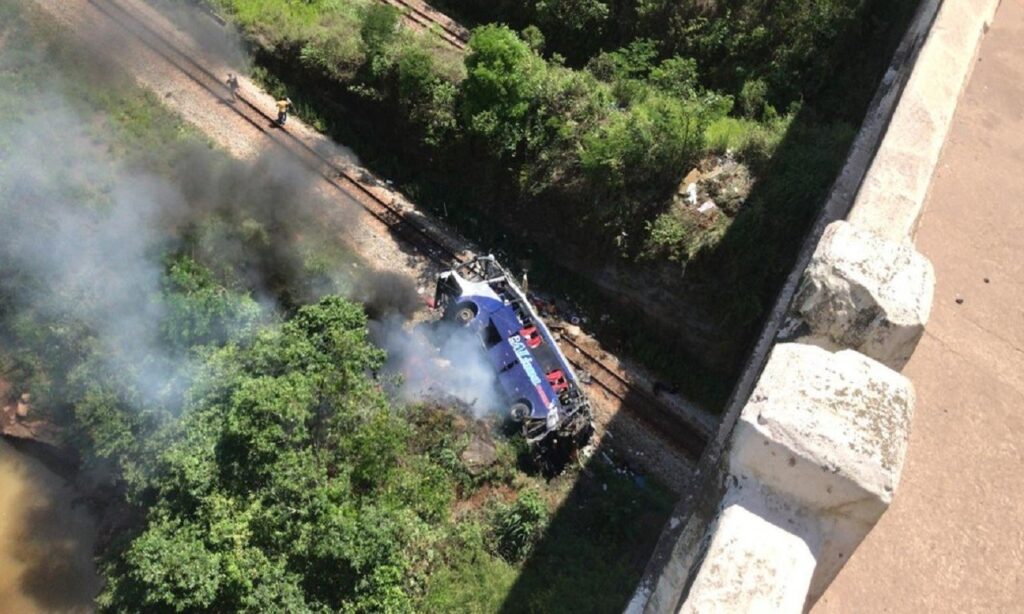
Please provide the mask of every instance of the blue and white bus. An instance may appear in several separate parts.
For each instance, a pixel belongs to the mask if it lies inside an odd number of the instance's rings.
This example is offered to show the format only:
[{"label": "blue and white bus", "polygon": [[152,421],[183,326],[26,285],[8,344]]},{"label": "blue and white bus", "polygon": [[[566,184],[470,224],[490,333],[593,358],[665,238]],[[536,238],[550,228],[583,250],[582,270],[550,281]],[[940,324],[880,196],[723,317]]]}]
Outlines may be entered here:
[{"label": "blue and white bus", "polygon": [[442,311],[444,318],[471,329],[478,335],[508,401],[508,410],[512,419],[522,423],[523,434],[532,447],[551,440],[568,439],[577,442],[592,431],[590,404],[571,366],[523,291],[514,281],[513,277],[490,256],[476,258],[438,276],[434,305]]}]

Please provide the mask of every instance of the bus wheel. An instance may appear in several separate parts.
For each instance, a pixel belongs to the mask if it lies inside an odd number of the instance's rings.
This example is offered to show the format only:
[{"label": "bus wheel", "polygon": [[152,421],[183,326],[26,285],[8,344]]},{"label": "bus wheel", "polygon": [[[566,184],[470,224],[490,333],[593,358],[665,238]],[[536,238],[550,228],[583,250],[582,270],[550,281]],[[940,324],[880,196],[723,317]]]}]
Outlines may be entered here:
[{"label": "bus wheel", "polygon": [[457,305],[454,315],[455,322],[463,326],[467,326],[476,316],[476,311],[473,306],[467,304]]},{"label": "bus wheel", "polygon": [[510,408],[510,414],[512,419],[517,422],[521,422],[525,420],[529,414],[530,408],[525,402],[520,401],[512,404]]}]

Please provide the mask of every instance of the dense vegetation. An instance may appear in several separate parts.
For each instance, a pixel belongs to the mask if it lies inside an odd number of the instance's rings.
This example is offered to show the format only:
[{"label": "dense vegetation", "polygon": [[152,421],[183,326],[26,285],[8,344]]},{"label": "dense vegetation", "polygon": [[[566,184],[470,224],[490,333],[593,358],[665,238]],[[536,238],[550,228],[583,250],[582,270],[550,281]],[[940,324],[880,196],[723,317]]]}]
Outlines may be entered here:
[{"label": "dense vegetation", "polygon": [[[256,76],[273,90],[299,101],[300,114],[353,147],[378,171],[398,179],[410,197],[455,221],[465,233],[525,261],[559,289],[586,295],[559,267],[596,276],[612,265],[644,277],[678,305],[679,320],[712,330],[721,359],[681,335],[642,335],[647,327],[622,328],[624,346],[694,394],[712,376],[695,368],[703,362],[721,372],[735,362],[794,256],[801,235],[827,192],[893,47],[917,1],[884,2],[873,0],[670,2],[659,0],[531,0],[524,2],[452,0],[436,3],[475,28],[464,57],[444,49],[438,37],[402,28],[399,12],[378,2],[281,2],[274,0],[210,0],[237,21],[257,50]],[[709,173],[735,165],[744,181],[703,186],[719,210],[704,216],[677,195],[681,179],[696,166]],[[682,373],[701,373],[702,382],[686,381]],[[615,319],[632,323],[636,314],[624,312]],[[598,298],[592,311],[611,309]]]},{"label": "dense vegetation", "polygon": [[304,201],[303,182],[279,163],[237,163],[209,147],[195,132],[104,63],[33,13],[0,6],[0,99],[12,110],[0,119],[0,373],[15,396],[30,392],[34,415],[61,425],[93,479],[104,482],[108,525],[101,558],[105,586],[97,601],[102,611],[618,611],[624,605],[671,505],[667,494],[594,461],[548,483],[528,470],[520,441],[493,434],[498,460],[486,470],[470,472],[460,455],[474,437],[491,437],[490,427],[447,407],[398,404],[384,394],[375,373],[385,356],[369,342],[364,306],[338,296],[351,282],[332,273],[346,255],[330,242],[332,226]]}]

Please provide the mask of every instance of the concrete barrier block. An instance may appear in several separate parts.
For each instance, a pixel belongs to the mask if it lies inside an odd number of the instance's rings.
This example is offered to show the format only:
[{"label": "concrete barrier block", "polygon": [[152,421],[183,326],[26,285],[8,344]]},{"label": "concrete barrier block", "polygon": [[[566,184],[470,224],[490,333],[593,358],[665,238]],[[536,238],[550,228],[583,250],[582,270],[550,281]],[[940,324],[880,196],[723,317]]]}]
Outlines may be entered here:
[{"label": "concrete barrier block", "polygon": [[834,353],[806,344],[784,343],[776,346],[735,429],[729,460],[729,472],[739,480],[763,485],[816,516],[820,529],[820,547],[817,552],[818,566],[811,584],[810,600],[817,598],[890,504],[904,461],[914,400],[912,385],[904,376],[850,349]]},{"label": "concrete barrier block", "polygon": [[722,502],[723,509],[709,531],[711,538],[701,567],[680,612],[686,614],[784,612],[799,613],[803,609],[820,546],[816,519],[803,510],[755,483],[746,482],[729,487]]},{"label": "concrete barrier block", "polygon": [[934,271],[929,261],[909,244],[884,239],[844,221],[836,221],[827,228],[805,272],[802,284],[794,300],[793,312],[809,326],[811,335],[823,337],[838,346],[852,348],[896,370],[901,370],[909,359],[922,335],[930,312],[935,282]]}]

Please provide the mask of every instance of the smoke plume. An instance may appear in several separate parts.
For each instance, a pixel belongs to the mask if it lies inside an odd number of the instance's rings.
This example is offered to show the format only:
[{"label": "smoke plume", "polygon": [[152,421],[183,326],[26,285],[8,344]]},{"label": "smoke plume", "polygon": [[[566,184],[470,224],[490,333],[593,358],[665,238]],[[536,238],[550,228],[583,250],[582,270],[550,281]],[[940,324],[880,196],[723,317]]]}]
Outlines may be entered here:
[{"label": "smoke plume", "polygon": [[[112,155],[112,138],[95,133],[96,118],[69,104],[59,92],[67,90],[58,76],[51,76],[51,83],[37,84],[36,93],[21,94],[16,115],[0,118],[0,315],[7,329],[24,314],[39,314],[51,323],[90,330],[108,367],[140,392],[142,403],[159,402],[176,383],[187,382],[195,366],[187,355],[167,346],[161,328],[167,315],[161,300],[168,254],[188,254],[243,290],[251,291],[272,318],[328,293],[340,293],[365,305],[375,341],[389,352],[388,369],[403,376],[395,395],[406,402],[457,400],[479,414],[503,407],[495,376],[474,333],[446,324],[413,326],[411,321],[424,304],[413,280],[406,275],[359,266],[340,244],[357,224],[352,207],[323,197],[313,189],[318,180],[310,171],[275,149],[251,162],[240,162],[200,144],[159,143],[160,151],[136,151],[122,158]],[[104,87],[116,90],[120,81],[105,70]],[[48,62],[44,53],[22,55],[25,62]]]},{"label": "smoke plume", "polygon": [[[114,369],[130,366],[136,371],[140,390],[154,398],[171,375],[161,366],[169,364],[157,338],[162,312],[157,298],[161,284],[160,247],[167,242],[161,228],[184,209],[181,195],[169,183],[152,175],[126,174],[108,162],[101,146],[83,133],[81,118],[54,96],[37,101],[37,108],[46,110],[16,124],[2,139],[5,145],[0,167],[0,242],[6,270],[18,272],[17,279],[5,278],[3,292],[16,307],[34,309],[56,322],[78,320],[94,331],[106,354],[115,359]],[[85,201],[99,202],[100,206],[86,206]]]},{"label": "smoke plume", "polygon": [[253,292],[271,313],[310,299],[332,287],[325,279],[340,278],[344,262],[331,263],[313,284],[305,262],[306,241],[323,245],[312,228],[327,233],[347,225],[343,217],[320,218],[307,170],[275,153],[251,162],[238,162],[205,147],[167,145],[171,169],[158,175],[112,158],[106,140],[89,132],[91,122],[69,106],[59,94],[47,93],[23,98],[27,110],[14,121],[0,122],[0,306],[8,323],[16,320],[21,313],[36,312],[48,321],[83,327],[93,333],[110,369],[131,381],[147,401],[157,401],[173,381],[190,373],[189,359],[165,347],[160,328],[165,315],[161,300],[166,254],[187,253]]},{"label": "smoke plume", "polygon": [[389,354],[386,369],[401,376],[400,384],[393,392],[404,402],[428,402],[460,405],[477,417],[493,412],[500,412],[505,406],[495,372],[488,362],[483,347],[475,333],[463,327],[447,321],[426,323],[411,327],[399,317],[392,316],[381,321],[371,322],[370,329],[373,340]]}]

